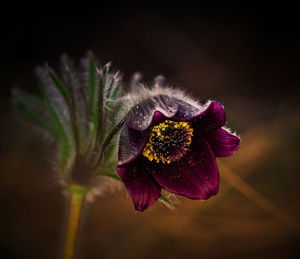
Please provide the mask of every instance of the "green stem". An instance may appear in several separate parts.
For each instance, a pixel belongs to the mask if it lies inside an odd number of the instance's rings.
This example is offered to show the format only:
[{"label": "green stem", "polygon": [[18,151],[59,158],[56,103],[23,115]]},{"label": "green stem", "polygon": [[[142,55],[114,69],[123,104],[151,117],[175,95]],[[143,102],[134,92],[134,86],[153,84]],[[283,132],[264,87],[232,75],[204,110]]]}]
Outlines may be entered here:
[{"label": "green stem", "polygon": [[79,225],[84,201],[87,190],[87,188],[83,186],[77,185],[71,185],[69,189],[70,193],[69,208],[67,217],[65,237],[63,252],[63,259],[73,259],[75,255],[75,251],[78,232]]}]

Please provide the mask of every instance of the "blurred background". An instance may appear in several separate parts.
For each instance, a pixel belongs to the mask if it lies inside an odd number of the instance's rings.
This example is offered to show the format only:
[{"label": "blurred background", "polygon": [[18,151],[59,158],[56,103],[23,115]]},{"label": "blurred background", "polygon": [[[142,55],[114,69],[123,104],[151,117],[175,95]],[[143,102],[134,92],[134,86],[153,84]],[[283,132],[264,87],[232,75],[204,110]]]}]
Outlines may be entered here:
[{"label": "blurred background", "polygon": [[38,93],[34,72],[35,67],[47,62],[53,67],[57,66],[61,54],[66,53],[78,61],[91,49],[102,64],[112,60],[114,68],[122,71],[126,82],[135,71],[142,72],[144,82],[150,82],[157,74],[163,74],[169,84],[183,88],[201,100],[216,99],[225,106],[228,119],[227,126],[235,130],[242,138],[241,148],[233,157],[218,159],[221,178],[219,195],[206,201],[194,201],[179,197],[175,210],[170,210],[158,203],[142,214],[135,212],[130,199],[124,190],[105,195],[86,207],[78,250],[78,258],[239,258],[299,258],[299,220],[300,212],[299,191],[300,119],[299,91],[300,39],[297,8],[288,4],[246,3],[242,5],[207,3],[192,6],[187,3],[163,5],[154,3],[150,6],[114,2],[102,2],[92,5],[75,3],[55,5],[50,2],[42,2],[38,5],[7,3],[1,5],[0,107],[2,115],[0,133],[0,173],[0,258],[57,258],[60,253],[66,202],[62,189],[53,170],[53,146],[16,119],[12,107],[10,90],[16,86],[30,93]]}]

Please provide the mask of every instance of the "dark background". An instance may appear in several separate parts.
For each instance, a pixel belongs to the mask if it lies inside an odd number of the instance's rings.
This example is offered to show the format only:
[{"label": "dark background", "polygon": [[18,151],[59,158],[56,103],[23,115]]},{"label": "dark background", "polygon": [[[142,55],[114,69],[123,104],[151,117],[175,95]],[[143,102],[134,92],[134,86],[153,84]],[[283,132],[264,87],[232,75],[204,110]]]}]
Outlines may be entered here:
[{"label": "dark background", "polygon": [[[51,151],[53,147],[16,119],[12,108],[10,90],[17,86],[31,93],[39,93],[34,74],[35,67],[47,62],[55,68],[62,53],[67,53],[77,61],[91,49],[102,64],[112,60],[114,68],[121,70],[126,81],[136,70],[143,73],[145,82],[150,82],[155,75],[164,74],[169,84],[183,88],[201,100],[216,99],[225,105],[229,126],[242,136],[242,144],[239,152],[230,158],[220,159],[221,186],[219,195],[205,202],[196,201],[180,198],[176,211],[171,211],[157,204],[143,214],[135,213],[130,200],[123,190],[101,197],[87,208],[78,251],[79,258],[272,258],[297,258],[299,254],[299,154],[300,134],[299,110],[300,60],[299,13],[297,7],[286,2],[278,4],[249,2],[242,5],[231,4],[203,3],[196,7],[183,2],[170,4],[154,3],[150,6],[113,2],[55,4],[51,2],[41,2],[37,5],[16,2],[2,4],[0,11],[1,32],[0,87],[1,126],[0,131],[1,176],[0,187],[0,258],[56,258],[60,251],[65,210],[65,201],[62,189],[53,170]],[[227,167],[274,205],[271,209],[256,198],[245,197],[244,185],[236,186],[231,178],[225,174]]]}]

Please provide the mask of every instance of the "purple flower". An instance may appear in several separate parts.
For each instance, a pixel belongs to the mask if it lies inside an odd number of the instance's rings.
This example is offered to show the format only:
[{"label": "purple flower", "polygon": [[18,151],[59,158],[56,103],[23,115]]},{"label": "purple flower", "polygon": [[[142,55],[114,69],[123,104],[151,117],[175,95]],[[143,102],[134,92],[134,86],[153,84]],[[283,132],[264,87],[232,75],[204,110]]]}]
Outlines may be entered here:
[{"label": "purple flower", "polygon": [[223,128],[226,121],[225,113],[221,104],[215,101],[210,101],[203,105],[185,96],[181,92],[168,90],[157,91],[141,99],[138,104],[134,105],[129,112],[125,123],[121,131],[119,145],[119,160],[117,171],[129,193],[133,201],[136,210],[143,211],[151,206],[160,197],[161,187],[170,192],[184,196],[191,199],[207,199],[216,194],[219,187],[219,175],[216,158],[229,156],[236,152],[239,147],[240,142],[239,138]]}]

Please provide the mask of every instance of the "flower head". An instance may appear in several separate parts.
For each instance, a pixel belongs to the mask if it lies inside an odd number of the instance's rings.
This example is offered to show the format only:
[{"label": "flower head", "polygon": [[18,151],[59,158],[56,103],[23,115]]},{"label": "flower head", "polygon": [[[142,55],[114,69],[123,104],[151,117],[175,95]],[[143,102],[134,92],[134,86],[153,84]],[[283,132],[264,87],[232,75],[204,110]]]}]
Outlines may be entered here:
[{"label": "flower head", "polygon": [[127,97],[127,102],[130,106],[125,123],[121,131],[119,145],[119,162],[116,170],[124,183],[133,201],[136,210],[142,211],[150,207],[160,197],[161,189],[193,199],[207,199],[216,194],[219,187],[219,175],[216,158],[229,156],[236,152],[239,147],[240,139],[223,127],[226,121],[225,111],[222,105],[215,101],[209,101],[203,105],[188,97],[182,91],[162,87],[158,85],[151,89],[141,86],[133,98],[129,93]]}]

